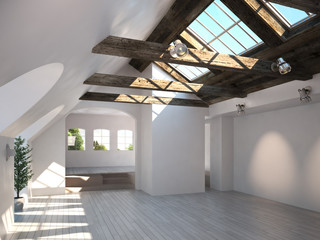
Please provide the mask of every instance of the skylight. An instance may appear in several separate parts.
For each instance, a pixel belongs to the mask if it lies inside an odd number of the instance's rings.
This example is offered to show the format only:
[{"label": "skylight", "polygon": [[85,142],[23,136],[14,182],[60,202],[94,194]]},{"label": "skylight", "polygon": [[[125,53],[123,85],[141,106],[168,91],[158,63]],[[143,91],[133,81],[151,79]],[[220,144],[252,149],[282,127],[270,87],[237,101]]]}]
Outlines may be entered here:
[{"label": "skylight", "polygon": [[191,66],[183,65],[174,64],[170,64],[174,69],[183,74],[188,80],[192,81],[205,74],[210,71],[206,68],[203,68]]},{"label": "skylight", "polygon": [[[219,0],[216,0],[188,26],[187,30],[197,37],[200,43],[208,48],[212,51],[234,55],[240,55],[257,46],[262,43],[262,40],[250,29],[230,10]],[[188,79],[192,81],[208,72],[209,70],[205,68],[200,68],[173,64],[169,64],[173,67]]]},{"label": "skylight", "polygon": [[196,35],[202,40],[204,44],[213,50],[220,53],[225,53],[235,55],[240,55],[261,43],[263,41],[255,34],[230,10],[219,0],[212,3],[193,23],[187,28]]},{"label": "skylight", "polygon": [[275,14],[275,15],[279,17],[279,19],[289,27],[293,27],[303,22],[313,16],[315,15],[311,13],[310,13],[297,9],[278,4],[265,1],[267,7],[268,6]]}]

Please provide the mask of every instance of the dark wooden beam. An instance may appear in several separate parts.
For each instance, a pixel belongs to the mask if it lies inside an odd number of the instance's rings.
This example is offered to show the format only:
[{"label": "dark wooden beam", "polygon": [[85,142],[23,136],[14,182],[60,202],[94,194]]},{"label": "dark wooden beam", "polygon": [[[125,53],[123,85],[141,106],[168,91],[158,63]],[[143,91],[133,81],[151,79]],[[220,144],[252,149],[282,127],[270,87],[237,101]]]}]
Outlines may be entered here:
[{"label": "dark wooden beam", "polygon": [[[196,37],[189,32],[190,31],[185,30],[179,35],[178,39],[179,39],[190,48],[194,48],[200,50],[206,50],[210,51],[210,49],[206,46],[201,43]],[[214,69],[208,69],[214,74],[220,74],[222,71]]]},{"label": "dark wooden beam", "polygon": [[202,84],[188,83],[184,83],[172,81],[154,79],[137,77],[122,76],[96,73],[86,80],[85,79],[84,84],[104,86],[114,87],[129,88],[134,88],[150,90],[169,91],[174,92],[178,92],[198,94],[204,94],[217,96],[236,97],[246,97],[245,93],[234,88],[228,88],[212,86],[207,86]]},{"label": "dark wooden beam", "polygon": [[294,8],[302,10],[307,12],[318,13],[320,12],[320,2],[317,0],[270,0],[268,1],[280,4]]},{"label": "dark wooden beam", "polygon": [[[152,42],[147,42],[143,41],[117,37],[113,36],[109,36],[93,48],[92,52],[94,53],[111,55],[124,57],[145,59],[153,61],[157,61],[171,63],[216,69],[251,74],[259,74],[277,77],[281,77],[278,72],[272,72],[271,67],[272,62],[253,58],[224,54],[220,54],[215,52],[196,50],[198,49],[189,49],[189,54],[183,58],[172,58],[166,45]],[[296,75],[297,79],[304,78],[304,76]]]},{"label": "dark wooden beam", "polygon": [[208,105],[204,102],[200,100],[184,99],[176,98],[162,97],[146,96],[134,95],[118,94],[102,93],[92,92],[88,92],[83,95],[83,96],[78,99],[81,100],[98,101],[111,102],[124,103],[143,104],[149,104],[172,105],[182,106],[199,107],[208,107]]},{"label": "dark wooden beam", "polygon": [[230,9],[253,31],[269,46],[272,47],[280,45],[284,42],[283,36],[286,32],[286,28],[267,8],[260,0],[236,0],[238,1],[230,0],[220,0]]},{"label": "dark wooden beam", "polygon": [[[155,61],[154,63],[164,71],[168,73],[170,75],[176,80],[179,82],[186,83],[192,82],[185,77],[179,72],[169,65],[163,62],[159,62]],[[203,97],[203,95],[198,93],[196,94],[201,100]]]},{"label": "dark wooden beam", "polygon": [[[196,0],[198,1],[190,0],[176,0],[171,7],[167,13],[163,18],[158,25],[151,34],[146,40],[147,41],[161,43],[168,45],[177,38],[178,35],[201,13],[212,3],[212,0]],[[150,64],[150,61],[146,61],[142,59],[133,59],[128,63],[141,72]]]},{"label": "dark wooden beam", "polygon": [[[282,57],[290,63],[295,62],[295,58],[297,59],[301,58],[297,52],[301,52],[302,56],[308,54],[308,48],[312,49],[310,56],[314,54],[315,48],[320,37],[320,24],[318,23],[308,29],[305,29],[301,34],[297,34],[292,37],[280,46],[272,48],[264,49],[254,54],[253,57],[268,60],[275,60],[280,57]],[[232,76],[232,72],[225,72],[219,75],[206,78],[204,83],[209,85],[218,83],[219,82],[225,82],[229,80]],[[305,78],[300,80],[307,80],[312,78],[312,76],[315,72],[314,70],[310,71],[308,66],[302,74],[304,74]],[[297,70],[293,68],[292,73],[287,74],[287,77]],[[304,51],[300,51],[301,47]],[[294,80],[299,80],[297,79],[291,79]]]}]

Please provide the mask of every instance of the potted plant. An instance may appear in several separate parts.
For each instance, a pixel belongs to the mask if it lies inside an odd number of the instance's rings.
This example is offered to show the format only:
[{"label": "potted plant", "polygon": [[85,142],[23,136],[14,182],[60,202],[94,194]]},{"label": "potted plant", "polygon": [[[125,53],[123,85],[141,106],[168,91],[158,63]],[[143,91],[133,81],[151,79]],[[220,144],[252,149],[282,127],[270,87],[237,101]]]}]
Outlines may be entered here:
[{"label": "potted plant", "polygon": [[19,137],[15,138],[14,147],[14,148],[16,152],[14,159],[14,191],[15,189],[17,195],[15,198],[15,210],[20,212],[23,208],[24,202],[24,198],[20,196],[20,191],[25,188],[28,184],[29,180],[31,179],[33,175],[31,167],[31,154],[30,154],[32,150],[29,146],[28,144],[24,144],[25,140],[19,136]]}]

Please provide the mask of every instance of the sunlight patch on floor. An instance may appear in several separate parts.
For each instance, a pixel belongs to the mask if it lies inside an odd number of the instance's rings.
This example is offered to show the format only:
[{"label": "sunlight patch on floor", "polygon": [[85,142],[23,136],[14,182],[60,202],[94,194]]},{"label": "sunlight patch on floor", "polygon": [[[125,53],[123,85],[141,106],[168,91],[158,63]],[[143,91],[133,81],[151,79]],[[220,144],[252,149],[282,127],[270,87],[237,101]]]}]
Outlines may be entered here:
[{"label": "sunlight patch on floor", "polygon": [[16,221],[14,225],[14,236],[10,239],[84,239],[86,240],[93,239],[91,234],[89,231],[89,225],[87,222],[86,215],[81,203],[79,194],[70,194],[66,195],[33,197],[30,201],[28,208],[21,212],[15,213]]}]

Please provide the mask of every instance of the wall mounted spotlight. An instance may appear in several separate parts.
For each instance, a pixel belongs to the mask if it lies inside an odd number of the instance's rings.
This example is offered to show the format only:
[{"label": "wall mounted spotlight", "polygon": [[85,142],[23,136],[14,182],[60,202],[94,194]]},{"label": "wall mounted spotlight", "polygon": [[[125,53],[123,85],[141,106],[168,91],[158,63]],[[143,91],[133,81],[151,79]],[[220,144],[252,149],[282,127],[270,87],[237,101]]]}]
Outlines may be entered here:
[{"label": "wall mounted spotlight", "polygon": [[312,88],[309,86],[306,87],[301,89],[298,89],[298,91],[300,95],[300,102],[303,103],[308,103],[312,101],[311,97],[309,96],[311,92]]},{"label": "wall mounted spotlight", "polygon": [[245,114],[245,104],[238,104],[236,105],[237,111],[237,115],[240,116]]},{"label": "wall mounted spotlight", "polygon": [[289,73],[291,70],[292,69],[289,63],[288,63],[282,58],[278,58],[275,63],[272,63],[271,67],[272,71],[276,72],[278,71],[283,75]]},{"label": "wall mounted spotlight", "polygon": [[184,44],[179,40],[175,40],[174,42],[174,46],[170,49],[170,54],[173,58],[184,57],[189,53],[187,46]]},{"label": "wall mounted spotlight", "polygon": [[13,148],[12,150],[8,144],[6,144],[6,161],[8,161],[11,156],[15,156],[16,152]]}]

